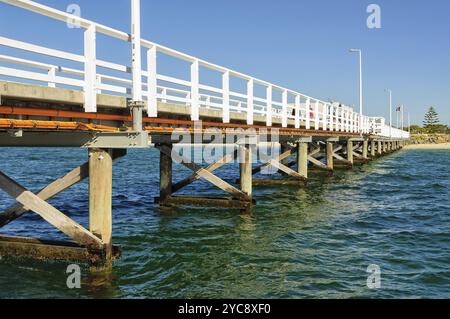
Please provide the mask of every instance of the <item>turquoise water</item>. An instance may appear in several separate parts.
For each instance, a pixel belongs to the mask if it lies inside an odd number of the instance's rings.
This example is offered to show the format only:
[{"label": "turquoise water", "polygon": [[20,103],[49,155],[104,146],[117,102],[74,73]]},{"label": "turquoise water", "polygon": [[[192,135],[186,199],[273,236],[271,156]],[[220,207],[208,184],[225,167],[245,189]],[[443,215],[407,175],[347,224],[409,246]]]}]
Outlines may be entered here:
[{"label": "turquoise water", "polygon": [[[290,186],[255,187],[255,198],[258,204],[250,216],[232,210],[175,208],[162,210],[153,204],[153,197],[158,196],[158,153],[154,150],[131,152],[114,165],[114,242],[124,248],[123,259],[116,261],[112,273],[96,273],[83,266],[82,289],[69,290],[66,285],[66,263],[0,260],[0,298],[93,297],[140,298],[400,298],[424,297],[450,298],[450,152],[405,150],[350,171],[337,172],[333,177],[315,176],[305,190]],[[86,160],[86,152],[76,149],[2,149],[0,153],[0,168],[34,192]],[[87,183],[81,183],[50,202],[80,223],[87,225]],[[28,214],[1,230],[1,234],[56,239],[65,238],[33,214]],[[371,263],[381,267],[381,289],[367,289],[367,268]],[[216,191],[208,184],[199,182],[184,190],[186,194],[216,195]],[[218,175],[231,180],[237,177],[237,167],[225,166]],[[5,194],[0,192],[0,207],[5,208],[14,202]],[[176,165],[176,179],[182,179],[189,172]]]}]

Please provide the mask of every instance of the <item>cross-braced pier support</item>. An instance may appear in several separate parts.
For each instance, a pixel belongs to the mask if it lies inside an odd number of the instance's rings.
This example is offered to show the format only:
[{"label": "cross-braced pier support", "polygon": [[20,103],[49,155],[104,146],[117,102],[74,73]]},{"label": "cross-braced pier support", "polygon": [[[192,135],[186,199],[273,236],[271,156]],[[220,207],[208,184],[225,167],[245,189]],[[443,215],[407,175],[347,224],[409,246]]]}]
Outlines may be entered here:
[{"label": "cross-braced pier support", "polygon": [[[231,152],[207,167],[203,167],[195,163],[189,158],[182,156],[173,150],[173,144],[161,144],[156,146],[160,152],[160,196],[154,200],[162,206],[182,205],[189,206],[233,208],[241,209],[245,210],[251,207],[254,203],[252,199],[252,145],[247,144],[243,145],[237,145]],[[203,179],[230,195],[227,197],[219,197],[177,196],[176,193],[199,179]],[[234,186],[212,173],[225,165],[230,163],[239,157],[240,159],[240,187]],[[190,176],[177,183],[173,184],[173,162],[179,163],[194,172]]]},{"label": "cross-braced pier support", "polygon": [[[47,222],[59,230],[72,240],[68,242],[58,241],[46,241],[35,239],[4,236],[0,236],[0,257],[23,257],[27,258],[76,261],[102,265],[108,264],[115,258],[120,257],[120,248],[112,246],[112,166],[113,160],[125,155],[127,151],[110,149],[89,149],[89,161],[76,168],[64,176],[56,180],[35,194],[30,191],[2,172],[0,172],[0,188],[15,199],[18,203],[7,209],[0,214],[0,228],[4,227],[29,211],[36,213]],[[84,227],[50,204],[46,201],[89,177],[89,230]]]},{"label": "cross-braced pier support", "polygon": [[[265,178],[253,179],[253,185],[268,185],[272,184],[305,186],[307,181],[309,156],[308,149],[309,142],[311,142],[311,138],[305,138],[288,143],[281,143],[280,146],[281,154],[278,156],[266,154],[261,148],[255,149],[254,154],[255,158],[259,158],[264,164],[258,166],[252,170],[252,174],[255,175],[262,172],[266,169],[270,172],[271,167],[278,171],[282,176],[282,178]],[[290,162],[290,158],[293,154],[298,156],[295,162]],[[297,171],[291,168],[297,165]],[[274,175],[271,173],[267,175]]]}]

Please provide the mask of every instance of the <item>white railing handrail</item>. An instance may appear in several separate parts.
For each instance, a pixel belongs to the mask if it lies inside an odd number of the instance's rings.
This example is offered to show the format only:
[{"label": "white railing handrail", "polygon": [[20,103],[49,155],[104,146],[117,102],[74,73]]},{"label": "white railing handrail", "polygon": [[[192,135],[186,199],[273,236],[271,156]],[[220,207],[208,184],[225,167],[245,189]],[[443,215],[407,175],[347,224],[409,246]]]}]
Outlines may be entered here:
[{"label": "white railing handrail", "polygon": [[[308,128],[367,134],[382,131],[376,124],[376,119],[355,112],[350,107],[327,102],[304,94],[201,59],[144,39],[139,39],[138,43],[147,50],[147,70],[141,67],[122,65],[97,59],[96,50],[96,32],[124,41],[135,43],[131,34],[28,0],[0,0],[5,3],[40,14],[59,21],[76,23],[85,30],[84,45],[84,56],[6,38],[0,36],[0,45],[85,64],[83,71],[4,55],[0,55],[0,61],[24,66],[47,70],[46,74],[4,67],[0,67],[0,75],[10,76],[38,81],[47,82],[50,87],[54,87],[58,84],[69,85],[83,88],[85,95],[85,111],[96,112],[96,95],[104,90],[119,94],[129,94],[130,90],[139,96],[147,98],[149,117],[157,117],[158,100],[190,105],[192,120],[199,120],[199,107],[216,108],[222,109],[224,123],[230,122],[230,112],[247,112],[247,124],[253,124],[254,114],[266,116],[268,126],[272,126],[272,118],[281,118],[283,128],[287,127],[290,119],[294,121],[297,129],[302,125]],[[191,63],[191,80],[188,81],[156,73],[156,56],[159,52]],[[222,89],[200,83],[199,70],[201,66],[222,73]],[[230,91],[230,76],[242,79],[247,81],[247,94]],[[133,75],[133,79],[118,77],[99,73],[96,67],[100,67]],[[254,84],[266,86],[266,99],[254,96]],[[175,85],[189,87],[191,89],[184,90],[158,84],[159,80]],[[85,80],[80,80],[56,75],[58,73],[81,76]],[[281,92],[282,100],[276,102],[273,98],[273,89]],[[202,90],[217,94],[218,96],[203,93]],[[289,97],[294,98],[294,103],[289,103]],[[142,77],[146,77],[148,81],[142,81]],[[139,10],[136,5],[132,10]]]}]

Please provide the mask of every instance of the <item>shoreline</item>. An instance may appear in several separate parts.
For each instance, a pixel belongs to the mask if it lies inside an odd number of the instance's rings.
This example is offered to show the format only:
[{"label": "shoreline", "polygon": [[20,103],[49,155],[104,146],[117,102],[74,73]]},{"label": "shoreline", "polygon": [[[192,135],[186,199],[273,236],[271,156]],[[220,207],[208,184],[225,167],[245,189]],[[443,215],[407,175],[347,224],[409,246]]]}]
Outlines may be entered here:
[{"label": "shoreline", "polygon": [[407,145],[403,148],[406,150],[410,149],[411,150],[450,150],[450,143],[442,143],[440,144],[413,144]]}]

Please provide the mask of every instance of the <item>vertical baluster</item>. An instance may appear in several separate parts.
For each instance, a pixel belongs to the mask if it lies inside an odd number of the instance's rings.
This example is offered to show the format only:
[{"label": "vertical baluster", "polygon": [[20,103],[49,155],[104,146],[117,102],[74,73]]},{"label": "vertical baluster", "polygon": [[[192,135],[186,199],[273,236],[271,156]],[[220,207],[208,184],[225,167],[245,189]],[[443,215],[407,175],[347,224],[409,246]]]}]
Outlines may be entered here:
[{"label": "vertical baluster", "polygon": [[56,69],[55,67],[51,67],[48,71],[49,80],[48,85],[48,87],[52,88],[56,88]]},{"label": "vertical baluster", "polygon": [[249,125],[253,125],[254,119],[253,120],[254,104],[254,81],[253,79],[249,79],[247,85],[247,124]]},{"label": "vertical baluster", "polygon": [[300,95],[296,95],[295,98],[295,128],[300,128],[301,124],[301,116],[300,111],[301,113],[300,106],[300,102],[301,98]]},{"label": "vertical baluster", "polygon": [[96,80],[97,78],[96,82],[97,80],[96,88],[97,86],[97,94],[102,94],[102,90],[100,88],[102,84],[103,79],[101,75],[97,75]]},{"label": "vertical baluster", "polygon": [[323,124],[323,130],[327,131],[326,130],[329,128],[327,126],[328,122],[328,106],[325,102],[324,104],[323,102],[322,107],[323,105],[322,110],[323,116],[322,120]]},{"label": "vertical baluster", "polygon": [[85,60],[84,69],[85,73],[84,100],[84,108],[86,112],[97,112],[97,106],[96,81],[96,29],[95,25],[90,25],[84,32],[84,54]]},{"label": "vertical baluster", "polygon": [[330,131],[334,131],[334,130],[335,124],[334,126],[335,118],[335,109],[334,105],[330,104],[329,107],[329,123],[329,127]]},{"label": "vertical baluster", "polygon": [[320,129],[319,114],[319,101],[316,100],[314,108],[314,117],[315,125],[315,129],[318,130]]},{"label": "vertical baluster", "polygon": [[148,103],[147,108],[148,108],[147,112],[149,117],[158,117],[157,94],[158,91],[157,86],[157,46],[152,46],[147,52],[147,71],[148,75],[147,80],[147,93]]},{"label": "vertical baluster", "polygon": [[266,113],[267,115],[267,126],[272,126],[272,121],[273,111],[272,107],[273,97],[273,89],[272,85],[269,85],[266,90],[266,97],[267,103],[266,101],[267,107]]},{"label": "vertical baluster", "polygon": [[311,109],[310,111],[311,102],[310,98],[307,98],[305,105],[306,111],[306,129],[311,129]]},{"label": "vertical baluster", "polygon": [[222,78],[223,99],[223,123],[230,123],[230,73],[228,70],[223,73]]},{"label": "vertical baluster", "polygon": [[196,60],[192,62],[191,67],[191,120],[194,121],[199,121],[199,67],[199,62],[200,61]]},{"label": "vertical baluster", "polygon": [[283,90],[282,97],[282,127],[287,127],[288,125],[288,92],[287,90]]},{"label": "vertical baluster", "polygon": [[353,133],[354,131],[353,113],[354,112],[349,111],[349,123],[350,125],[349,132]]}]

